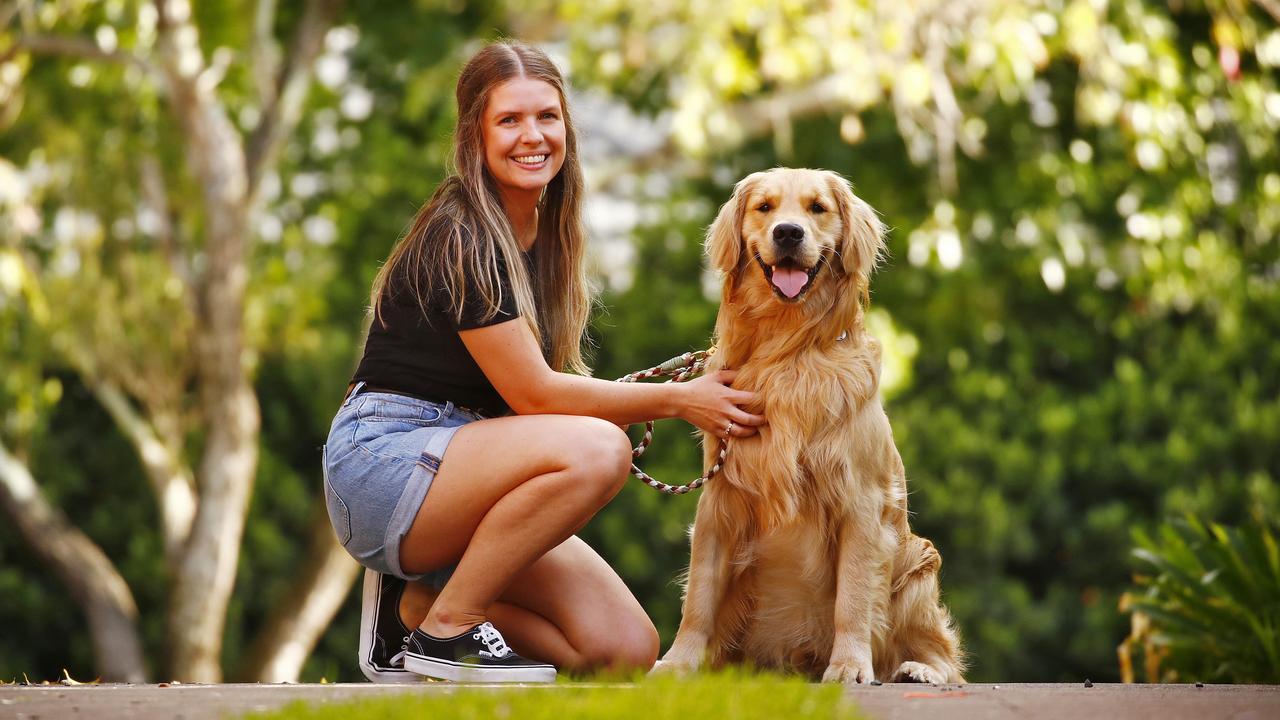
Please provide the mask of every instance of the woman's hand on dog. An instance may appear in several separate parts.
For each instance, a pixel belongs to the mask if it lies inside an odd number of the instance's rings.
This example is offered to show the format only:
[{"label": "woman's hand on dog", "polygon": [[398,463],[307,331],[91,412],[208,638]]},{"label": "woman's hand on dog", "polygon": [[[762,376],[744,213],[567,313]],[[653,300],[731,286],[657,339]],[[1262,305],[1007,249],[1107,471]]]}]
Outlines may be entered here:
[{"label": "woman's hand on dog", "polygon": [[683,390],[684,395],[680,417],[706,432],[721,438],[734,437],[740,438],[755,435],[758,427],[765,424],[765,417],[747,412],[741,408],[756,403],[755,393],[732,388],[731,384],[738,372],[731,370],[719,370],[678,386]]}]

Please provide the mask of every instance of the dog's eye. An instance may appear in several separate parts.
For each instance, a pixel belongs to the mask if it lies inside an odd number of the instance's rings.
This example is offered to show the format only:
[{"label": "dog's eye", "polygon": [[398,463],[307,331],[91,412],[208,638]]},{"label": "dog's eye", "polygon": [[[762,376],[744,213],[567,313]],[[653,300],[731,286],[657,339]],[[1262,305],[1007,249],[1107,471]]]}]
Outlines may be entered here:
[{"label": "dog's eye", "polygon": [[809,208],[812,213],[819,214],[824,213],[827,209],[817,201],[814,201]]},{"label": "dog's eye", "polygon": [[772,208],[769,202],[764,202],[757,207],[757,210],[761,212],[769,212]]}]

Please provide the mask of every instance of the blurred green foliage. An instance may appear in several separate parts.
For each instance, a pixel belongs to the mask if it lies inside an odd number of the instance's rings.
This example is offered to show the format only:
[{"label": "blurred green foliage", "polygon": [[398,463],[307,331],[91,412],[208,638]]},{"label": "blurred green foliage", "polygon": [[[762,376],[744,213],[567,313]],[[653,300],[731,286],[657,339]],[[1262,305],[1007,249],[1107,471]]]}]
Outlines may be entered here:
[{"label": "blurred green foliage", "polygon": [[[224,647],[229,677],[304,550],[305,526],[318,501],[320,443],[359,354],[368,285],[415,209],[443,176],[453,119],[452,86],[461,59],[497,32],[550,33],[571,63],[573,83],[671,123],[671,141],[643,159],[616,158],[629,185],[601,187],[639,206],[630,277],[607,285],[593,329],[596,376],[614,378],[708,344],[716,307],[701,256],[701,234],[739,176],[779,164],[830,168],[846,175],[891,228],[888,261],[873,281],[871,326],[886,346],[885,401],[908,472],[914,528],[943,552],[943,589],[972,659],[971,681],[1115,680],[1115,648],[1127,631],[1117,602],[1129,583],[1131,533],[1187,512],[1229,523],[1280,513],[1280,159],[1279,30],[1260,6],[1226,0],[937,3],[596,2],[457,3],[425,1],[398,5],[352,3],[330,61],[344,67],[341,82],[316,86],[258,230],[249,312],[262,414],[262,455]],[[115,560],[141,607],[146,647],[161,667],[165,579],[152,497],[132,451],[52,347],[64,323],[111,301],[113,283],[165,278],[146,232],[122,240],[113,221],[134,216],[137,200],[101,178],[135,176],[134,154],[155,153],[177,199],[190,195],[173,138],[140,135],[138,114],[157,113],[160,101],[127,107],[115,100],[127,73],[65,58],[25,66],[24,108],[0,136],[0,202],[12,204],[12,174],[44,166],[46,180],[28,188],[46,228],[20,246],[8,225],[0,235],[0,436],[26,452],[47,494]],[[583,532],[631,585],[668,642],[675,631],[694,497],[668,498],[634,482]],[[53,577],[28,558],[11,527],[0,530],[0,679],[93,675],[76,608]],[[358,597],[355,591],[307,664],[303,679],[354,680]],[[667,422],[641,464],[665,482],[688,482],[700,470],[700,453],[685,424]],[[144,312],[167,302],[159,291],[149,306],[118,310],[130,340],[119,353],[182,354],[168,327]],[[64,206],[103,218],[72,269],[73,245],[50,231]],[[207,46],[245,42],[231,17],[240,3],[200,3]],[[136,3],[89,3],[73,31],[121,21]],[[36,293],[18,249],[39,259],[58,294]],[[237,114],[253,104],[246,70],[235,66],[224,82],[241,91]],[[353,87],[367,91],[368,114],[343,104]],[[952,27],[952,12],[977,24]]]},{"label": "blurred green foliage", "polygon": [[[1280,451],[1280,285],[1278,116],[1258,103],[1276,95],[1275,62],[1252,67],[1239,78],[1225,72],[1213,39],[1232,23],[1215,7],[1127,2],[1110,5],[1088,54],[1077,48],[1087,39],[1065,24],[1047,23],[1041,38],[1050,52],[1035,79],[1011,99],[991,99],[986,83],[962,92],[982,101],[983,152],[958,159],[956,192],[947,195],[925,167],[914,166],[896,115],[883,105],[859,114],[867,137],[854,145],[838,140],[846,118],[837,112],[794,122],[788,145],[771,136],[706,153],[713,180],[687,182],[656,204],[674,208],[640,231],[636,288],[609,297],[616,314],[642,313],[648,322],[601,328],[601,374],[612,377],[699,344],[697,333],[681,334],[699,273],[655,256],[688,252],[674,236],[695,232],[699,223],[679,221],[682,203],[713,202],[698,219],[705,224],[735,178],[774,164],[827,167],[845,173],[891,228],[889,262],[872,281],[873,307],[888,313],[896,344],[911,343],[909,381],[885,398],[912,489],[913,527],[936,542],[944,557],[943,593],[961,627],[977,681],[1116,679],[1115,648],[1126,628],[1116,605],[1126,584],[1131,530],[1188,511],[1233,522],[1254,511],[1276,514]],[[669,515],[692,518],[682,500],[656,526],[634,525],[655,557],[674,557],[665,576],[669,583],[686,561]],[[656,454],[645,468],[659,478],[688,476],[679,459],[666,466]],[[1275,43],[1275,25],[1255,11],[1246,34]],[[673,584],[666,599],[645,603],[658,619],[677,614]],[[609,513],[628,512],[639,487]],[[596,540],[607,548],[623,543],[602,531]]]},{"label": "blurred green foliage", "polygon": [[1149,626],[1139,639],[1146,644],[1146,653],[1157,656],[1161,680],[1275,684],[1280,681],[1280,553],[1270,521],[1262,517],[1238,527],[1203,522],[1193,516],[1160,526],[1155,536],[1139,530],[1134,534],[1138,547],[1133,553],[1142,566],[1136,578],[1138,589],[1127,604],[1130,611],[1145,616]]}]

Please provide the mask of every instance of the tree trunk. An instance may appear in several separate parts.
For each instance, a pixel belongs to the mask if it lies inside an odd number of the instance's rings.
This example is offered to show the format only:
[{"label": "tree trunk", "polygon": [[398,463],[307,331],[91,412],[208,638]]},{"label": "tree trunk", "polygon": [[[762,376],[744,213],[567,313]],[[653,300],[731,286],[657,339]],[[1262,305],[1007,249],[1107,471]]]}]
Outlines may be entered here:
[{"label": "tree trunk", "polygon": [[[190,533],[196,510],[196,497],[190,468],[181,458],[181,438],[162,437],[157,426],[135,411],[124,393],[114,384],[96,378],[89,372],[81,370],[81,376],[91,387],[96,397],[134,448],[151,483],[161,517],[161,528],[167,567],[171,573],[176,572]],[[178,423],[172,421],[169,426],[178,427]]]},{"label": "tree trunk", "polygon": [[337,541],[324,508],[321,503],[312,520],[310,547],[308,556],[295,575],[296,583],[278,603],[255,642],[243,675],[246,680],[271,683],[284,682],[297,682],[304,662],[344,601],[360,569]]},{"label": "tree trunk", "polygon": [[198,354],[199,415],[205,431],[205,445],[197,473],[199,500],[192,530],[176,576],[171,601],[170,634],[173,644],[173,670],[175,678],[186,681],[217,682],[221,680],[220,653],[227,605],[233,589],[240,544],[257,464],[260,417],[256,395],[249,381],[242,326],[247,270],[245,260],[245,208],[225,201],[234,196],[210,197],[220,195],[220,188],[206,186],[208,275],[201,293],[195,347]]},{"label": "tree trunk", "polygon": [[169,635],[172,645],[172,673],[176,680],[217,683],[222,679],[220,657],[226,611],[234,584],[238,555],[257,461],[258,405],[247,383],[242,387],[229,389],[223,396],[216,396],[216,390],[205,390],[207,431],[205,452],[199,472],[200,500],[188,545],[175,580],[170,604]]},{"label": "tree trunk", "polygon": [[247,283],[248,185],[240,137],[204,76],[205,69],[197,32],[187,5],[157,2],[162,66],[167,83],[168,104],[184,133],[187,167],[201,187],[206,268],[197,282],[197,323],[194,331],[200,420],[206,437],[196,479],[199,497],[194,523],[177,571],[170,601],[169,627],[173,678],[185,681],[216,682],[221,680],[220,656],[226,609],[234,584],[238,553],[257,462],[259,407],[249,379],[249,362],[244,349],[243,316]]},{"label": "tree trunk", "polygon": [[146,675],[137,623],[137,609],[129,588],[112,563],[94,542],[71,524],[62,512],[47,502],[26,465],[11,454],[0,443],[0,507],[10,518],[26,542],[57,574],[86,615],[97,668],[102,680],[114,682],[146,682]]},{"label": "tree trunk", "polygon": [[161,65],[168,93],[168,105],[183,131],[188,169],[202,190],[205,270],[196,283],[196,326],[193,345],[198,357],[196,378],[200,397],[200,418],[205,434],[205,447],[196,475],[199,499],[194,523],[175,578],[169,617],[174,677],[211,683],[221,680],[221,642],[258,456],[260,410],[250,379],[252,369],[243,330],[253,185],[267,163],[274,164],[276,148],[296,125],[312,65],[342,4],[335,0],[309,0],[281,77],[276,102],[264,109],[264,120],[250,154],[215,93],[216,80],[207,69],[189,4],[156,1]]},{"label": "tree trunk", "polygon": [[[30,51],[134,63],[162,78],[168,106],[181,129],[187,169],[201,192],[202,247],[177,248],[168,234],[164,249],[180,278],[191,283],[194,299],[193,349],[197,356],[195,382],[199,398],[197,428],[203,432],[204,448],[192,483],[190,470],[180,459],[182,439],[174,439],[155,426],[156,417],[139,417],[120,393],[99,395],[139,452],[160,500],[173,579],[168,618],[172,678],[215,683],[221,679],[221,643],[258,457],[260,410],[252,385],[252,355],[243,332],[253,194],[259,178],[276,164],[280,149],[297,124],[310,82],[311,66],[322,49],[324,36],[341,11],[343,0],[308,0],[274,91],[264,93],[263,123],[256,129],[250,154],[216,93],[224,68],[210,67],[204,56],[190,1],[153,0],[157,18],[157,62],[121,53],[104,53],[88,40],[28,37],[19,45]],[[299,590],[304,593],[315,587],[321,596],[299,603],[307,609],[302,626],[310,629],[326,611],[334,583],[341,583],[345,573],[334,570],[332,559],[320,563]],[[262,4],[256,23],[258,43],[270,44],[274,2]],[[199,270],[185,259],[198,254],[203,258]],[[45,515],[58,512],[44,504]],[[12,497],[36,496],[30,491]],[[117,590],[129,594],[122,582]]]}]

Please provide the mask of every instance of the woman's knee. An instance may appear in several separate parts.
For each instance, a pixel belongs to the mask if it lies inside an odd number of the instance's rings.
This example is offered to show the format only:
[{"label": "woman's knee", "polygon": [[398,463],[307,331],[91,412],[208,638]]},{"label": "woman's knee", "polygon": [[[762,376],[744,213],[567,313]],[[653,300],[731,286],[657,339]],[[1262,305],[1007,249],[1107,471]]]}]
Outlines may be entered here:
[{"label": "woman's knee", "polygon": [[653,624],[646,618],[643,624],[637,624],[629,635],[624,634],[622,646],[616,660],[616,666],[622,669],[636,669],[646,671],[650,670],[656,662],[660,648],[660,641],[658,633]]},{"label": "woman's knee", "polygon": [[605,669],[622,672],[633,671],[647,671],[653,667],[659,652],[659,634],[648,617],[630,622],[620,621],[606,633],[602,633],[585,646],[578,649],[586,666],[593,669]]},{"label": "woman's knee", "polygon": [[632,449],[630,441],[625,432],[618,426],[605,420],[583,417],[581,421],[571,451],[570,463],[578,480],[583,481],[600,490],[606,500],[613,497],[625,483],[632,459]]}]

